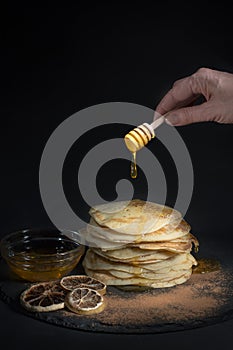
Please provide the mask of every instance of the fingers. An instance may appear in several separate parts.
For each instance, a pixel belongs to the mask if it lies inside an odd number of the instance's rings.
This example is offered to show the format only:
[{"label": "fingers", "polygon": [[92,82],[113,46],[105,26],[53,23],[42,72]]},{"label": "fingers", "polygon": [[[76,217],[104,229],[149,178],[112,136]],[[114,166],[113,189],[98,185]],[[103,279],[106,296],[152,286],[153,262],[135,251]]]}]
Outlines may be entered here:
[{"label": "fingers", "polygon": [[169,112],[166,115],[166,116],[165,120],[167,124],[175,126],[179,126],[205,121],[210,121],[215,119],[215,114],[213,110],[213,107],[210,102],[206,102],[204,103],[196,106],[180,108]]},{"label": "fingers", "polygon": [[[157,118],[162,115],[164,116],[167,123],[175,126],[185,125],[198,122],[211,121],[222,123],[233,123],[232,110],[233,112],[233,75],[225,72],[216,71],[208,68],[201,68],[190,76],[176,81],[173,85],[172,89],[168,92],[157,106],[154,118]],[[199,96],[203,96],[206,102],[199,105],[191,106],[192,104]]]},{"label": "fingers", "polygon": [[175,109],[188,105],[197,99],[199,95],[199,93],[193,91],[192,81],[191,81],[190,77],[186,77],[177,81],[174,83],[172,88],[164,97],[160,102],[157,107],[155,111],[162,115],[163,115],[172,110]]},{"label": "fingers", "polygon": [[174,109],[182,107],[187,106],[201,95],[203,95],[208,101],[212,94],[212,90],[215,89],[219,82],[218,72],[216,72],[208,68],[200,68],[193,74],[187,77],[177,80],[173,85],[172,89],[165,95],[156,108],[157,113],[164,114]]}]

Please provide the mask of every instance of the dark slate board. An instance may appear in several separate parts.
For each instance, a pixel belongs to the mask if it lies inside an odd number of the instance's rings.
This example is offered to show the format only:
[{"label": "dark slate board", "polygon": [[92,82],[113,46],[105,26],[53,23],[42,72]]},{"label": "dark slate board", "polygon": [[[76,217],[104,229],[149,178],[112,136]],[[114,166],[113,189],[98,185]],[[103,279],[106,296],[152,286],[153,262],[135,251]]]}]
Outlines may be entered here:
[{"label": "dark slate board", "polygon": [[[30,285],[12,275],[4,261],[0,260],[0,298],[16,311],[37,319],[51,324],[78,330],[108,333],[159,333],[184,330],[194,328],[201,327],[227,320],[233,317],[233,262],[230,256],[227,259],[224,253],[211,256],[219,260],[221,264],[221,268],[219,271],[206,274],[192,275],[189,281],[181,285],[170,288],[153,289],[138,291],[126,291],[113,287],[108,287],[106,297],[105,295],[106,305],[105,310],[98,314],[94,315],[83,316],[77,315],[65,309],[53,312],[41,313],[29,313],[19,304],[19,296],[22,291]],[[167,307],[163,310],[159,304],[161,297],[164,301],[168,300]],[[73,274],[80,273],[83,271],[79,270],[73,271]],[[151,304],[147,308],[147,301]]]}]

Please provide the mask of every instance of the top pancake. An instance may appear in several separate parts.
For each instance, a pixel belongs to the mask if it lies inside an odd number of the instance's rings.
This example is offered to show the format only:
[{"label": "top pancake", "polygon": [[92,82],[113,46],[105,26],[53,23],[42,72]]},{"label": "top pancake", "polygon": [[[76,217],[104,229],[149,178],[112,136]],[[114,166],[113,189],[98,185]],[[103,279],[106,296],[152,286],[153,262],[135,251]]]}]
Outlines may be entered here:
[{"label": "top pancake", "polygon": [[137,235],[156,231],[167,225],[171,225],[175,226],[179,224],[182,219],[181,213],[169,207],[155,203],[142,201],[143,200],[135,199],[131,201],[127,201],[113,202],[92,207],[89,212],[91,216],[100,226],[109,228],[122,233]]}]

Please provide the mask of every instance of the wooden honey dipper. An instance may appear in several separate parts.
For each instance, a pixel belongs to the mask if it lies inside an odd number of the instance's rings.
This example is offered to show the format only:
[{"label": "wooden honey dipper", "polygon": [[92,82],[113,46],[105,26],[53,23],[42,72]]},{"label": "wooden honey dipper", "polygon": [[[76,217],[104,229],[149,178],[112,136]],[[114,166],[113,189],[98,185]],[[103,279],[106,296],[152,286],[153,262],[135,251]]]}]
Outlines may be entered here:
[{"label": "wooden honey dipper", "polygon": [[132,154],[132,159],[130,171],[131,178],[135,179],[137,176],[136,153],[136,152],[140,150],[142,148],[147,145],[150,140],[155,137],[155,135],[154,130],[158,127],[164,122],[165,118],[164,116],[159,116],[155,121],[150,124],[146,123],[144,123],[135,128],[125,135],[124,139],[126,146]]},{"label": "wooden honey dipper", "polygon": [[152,121],[154,122],[150,124],[144,123],[138,126],[129,132],[124,138],[126,146],[128,149],[132,154],[132,160],[130,170],[130,175],[132,179],[136,179],[137,175],[136,152],[148,144],[149,141],[155,137],[155,135],[154,130],[160,126],[164,121],[165,120],[164,116],[159,114],[155,111],[156,120]]},{"label": "wooden honey dipper", "polygon": [[132,130],[127,134],[124,136],[125,143],[130,152],[134,153],[138,151],[142,148],[147,145],[150,140],[155,137],[155,135],[154,130],[161,125],[164,121],[164,116],[160,116],[160,117],[150,124],[146,123],[144,123],[140,125]]}]

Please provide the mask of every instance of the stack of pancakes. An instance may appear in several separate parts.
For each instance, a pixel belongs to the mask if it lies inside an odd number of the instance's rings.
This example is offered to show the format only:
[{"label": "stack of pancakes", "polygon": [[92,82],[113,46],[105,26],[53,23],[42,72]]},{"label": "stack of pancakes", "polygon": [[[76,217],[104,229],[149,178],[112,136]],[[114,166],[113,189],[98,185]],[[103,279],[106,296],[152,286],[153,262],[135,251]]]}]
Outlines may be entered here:
[{"label": "stack of pancakes", "polygon": [[129,202],[124,201],[120,202],[114,202],[107,204],[93,207],[90,211],[91,218],[90,222],[82,233],[85,237],[86,242],[89,247],[83,261],[83,266],[87,275],[98,279],[108,285],[133,285],[150,286],[154,288],[170,287],[179,284],[183,283],[189,279],[192,273],[192,266],[197,264],[195,258],[191,255],[192,243],[198,248],[198,241],[190,232],[190,226],[182,218],[181,214],[177,211],[169,207],[136,199]]}]

